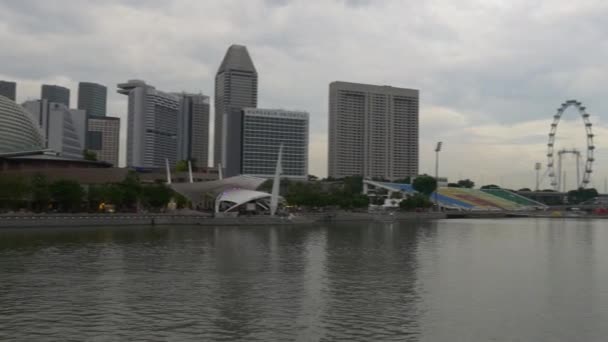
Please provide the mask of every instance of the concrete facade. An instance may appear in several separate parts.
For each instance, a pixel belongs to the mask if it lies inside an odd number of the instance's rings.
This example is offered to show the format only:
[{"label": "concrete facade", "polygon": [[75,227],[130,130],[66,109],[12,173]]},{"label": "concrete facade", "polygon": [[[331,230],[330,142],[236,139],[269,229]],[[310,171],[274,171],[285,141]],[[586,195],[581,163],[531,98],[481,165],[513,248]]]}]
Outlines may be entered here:
[{"label": "concrete facade", "polygon": [[221,162],[223,167],[238,168],[234,165],[230,166],[228,164],[232,158],[227,151],[228,145],[233,144],[235,139],[239,139],[238,134],[228,128],[226,122],[230,120],[234,124],[235,118],[229,118],[230,114],[240,116],[241,109],[246,107],[251,108],[257,107],[258,75],[250,56],[245,46],[239,45],[231,45],[228,50],[218,70],[215,80],[215,103],[214,158],[213,165],[216,166]]},{"label": "concrete facade", "polygon": [[0,96],[3,96],[13,101],[16,101],[16,84],[15,82],[3,81],[0,80]]},{"label": "concrete facade", "polygon": [[78,109],[86,110],[88,117],[95,116],[106,116],[107,88],[104,86],[99,84],[88,82],[80,82],[78,88]]},{"label": "concrete facade", "polygon": [[31,116],[32,120],[36,123],[44,139],[44,147],[59,153],[62,157],[81,159],[83,158],[83,152],[85,144],[86,124],[86,113],[84,110],[70,109],[60,103],[51,103],[44,99],[40,100],[28,101],[23,104],[23,106]]},{"label": "concrete facade", "polygon": [[95,117],[89,117],[87,120],[87,149],[97,154],[97,160],[110,163],[115,166],[118,166],[119,158],[119,145],[120,119],[115,117],[99,116]]},{"label": "concrete facade", "polygon": [[201,94],[184,94],[179,94],[180,98],[180,117],[178,130],[179,140],[178,152],[180,160],[189,160],[194,161],[192,166],[201,167],[207,167],[208,163],[210,142],[209,136],[210,108],[209,97]]},{"label": "concrete facade", "polygon": [[418,175],[419,139],[419,90],[344,82],[331,82],[329,89],[329,149],[328,176],[336,178],[357,175],[368,177],[377,177],[392,180]]},{"label": "concrete facade", "polygon": [[160,168],[165,167],[165,159],[168,159],[170,164],[175,166],[178,156],[178,128],[180,117],[180,99],[178,95],[158,91],[153,87],[140,80],[131,80],[126,83],[118,84],[118,93],[128,96],[127,148],[127,166],[138,168]]},{"label": "concrete facade", "polygon": [[50,103],[59,103],[64,105],[69,108],[70,106],[70,89],[61,86],[55,85],[42,85],[41,90],[41,99],[46,99]]},{"label": "concrete facade", "polygon": [[308,112],[282,110],[278,109],[263,109],[247,108],[243,110],[242,131],[241,174],[266,178],[274,177],[279,147],[283,144],[282,163],[283,177],[306,180],[308,175],[309,116]]}]

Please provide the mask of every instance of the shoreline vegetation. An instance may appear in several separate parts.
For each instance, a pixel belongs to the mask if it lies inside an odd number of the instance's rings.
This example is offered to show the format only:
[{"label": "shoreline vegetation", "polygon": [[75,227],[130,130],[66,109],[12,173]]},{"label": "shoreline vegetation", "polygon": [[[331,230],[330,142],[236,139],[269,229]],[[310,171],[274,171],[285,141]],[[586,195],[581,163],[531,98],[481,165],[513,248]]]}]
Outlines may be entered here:
[{"label": "shoreline vegetation", "polygon": [[185,213],[176,212],[163,214],[151,213],[138,213],[126,214],[122,213],[102,214],[78,213],[37,214],[25,213],[0,215],[0,228],[34,227],[38,228],[65,227],[118,226],[192,225],[207,226],[253,226],[319,224],[333,222],[391,222],[407,220],[433,220],[446,218],[445,213],[437,212],[413,213],[397,213],[391,216],[374,213],[339,211],[321,213],[312,213],[299,215],[270,217],[266,216],[214,217],[210,214],[203,213],[199,214],[191,212]]},{"label": "shoreline vegetation", "polygon": [[531,212],[395,212],[391,215],[369,212],[353,212],[340,210],[326,213],[310,213],[288,217],[253,216],[229,217],[214,217],[210,214],[189,212],[185,213],[176,212],[163,214],[153,213],[108,213],[102,214],[80,213],[49,213],[34,214],[28,213],[6,214],[0,215],[0,229],[7,228],[81,228],[101,226],[181,226],[185,225],[207,227],[234,226],[277,226],[288,225],[292,226],[331,223],[366,222],[394,223],[393,222],[452,219],[494,219],[517,218],[584,219],[608,219],[604,217],[580,215],[568,215],[558,211],[545,213]]}]

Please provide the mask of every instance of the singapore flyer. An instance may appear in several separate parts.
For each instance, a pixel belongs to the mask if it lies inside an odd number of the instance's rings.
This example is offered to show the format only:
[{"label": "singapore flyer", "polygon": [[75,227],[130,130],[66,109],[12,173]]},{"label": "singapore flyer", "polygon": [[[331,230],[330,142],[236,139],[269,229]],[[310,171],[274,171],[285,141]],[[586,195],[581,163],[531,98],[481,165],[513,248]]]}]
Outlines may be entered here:
[{"label": "singapore flyer", "polygon": [[[590,182],[593,170],[594,154],[595,146],[593,142],[594,135],[592,131],[592,124],[590,120],[590,115],[586,112],[586,108],[578,100],[568,100],[562,104],[553,117],[553,121],[551,125],[547,147],[547,159],[548,157],[547,168],[548,176],[550,177],[551,185],[556,191],[564,191],[562,181],[562,154],[574,154],[577,158],[577,184],[578,188],[585,188]],[[558,125],[563,114],[569,107],[573,107],[577,109],[582,119],[586,135],[586,155],[583,170],[582,181],[580,178],[579,161],[581,157],[581,152],[575,149],[563,149],[555,152],[555,143]]]}]

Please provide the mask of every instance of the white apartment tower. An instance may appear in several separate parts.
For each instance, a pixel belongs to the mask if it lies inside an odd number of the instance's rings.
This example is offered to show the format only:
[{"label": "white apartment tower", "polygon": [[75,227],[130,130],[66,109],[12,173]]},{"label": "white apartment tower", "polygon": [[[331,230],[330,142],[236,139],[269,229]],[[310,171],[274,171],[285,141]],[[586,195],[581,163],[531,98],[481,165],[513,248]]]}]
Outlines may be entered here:
[{"label": "white apartment tower", "polygon": [[268,109],[244,108],[242,122],[242,142],[241,151],[233,151],[240,156],[240,174],[268,178],[272,178],[275,172],[279,148],[283,144],[282,163],[282,176],[292,179],[306,180],[308,175],[309,116],[308,112],[281,110],[283,109]]},{"label": "white apartment tower", "polygon": [[180,117],[180,99],[178,95],[162,92],[140,80],[130,80],[126,83],[118,84],[118,93],[128,95],[127,146],[127,166],[139,168],[164,168],[166,159],[168,159],[171,165],[175,164],[178,158],[178,129]]},{"label": "white apartment tower", "polygon": [[356,175],[394,180],[418,175],[419,141],[419,90],[344,82],[337,81],[330,84],[329,91],[329,149],[328,176],[336,178]]}]

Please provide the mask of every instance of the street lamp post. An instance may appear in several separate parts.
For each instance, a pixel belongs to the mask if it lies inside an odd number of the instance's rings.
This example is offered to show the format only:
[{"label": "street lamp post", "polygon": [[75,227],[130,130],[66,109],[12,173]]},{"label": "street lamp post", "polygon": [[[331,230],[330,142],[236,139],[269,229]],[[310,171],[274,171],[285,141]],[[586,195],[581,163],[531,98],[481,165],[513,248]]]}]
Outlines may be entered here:
[{"label": "street lamp post", "polygon": [[436,155],[435,172],[436,188],[435,190],[434,201],[438,211],[439,211],[439,205],[437,199],[437,194],[439,187],[438,175],[439,165],[439,153],[441,150],[442,146],[442,142],[441,141],[437,143],[435,151]]}]

